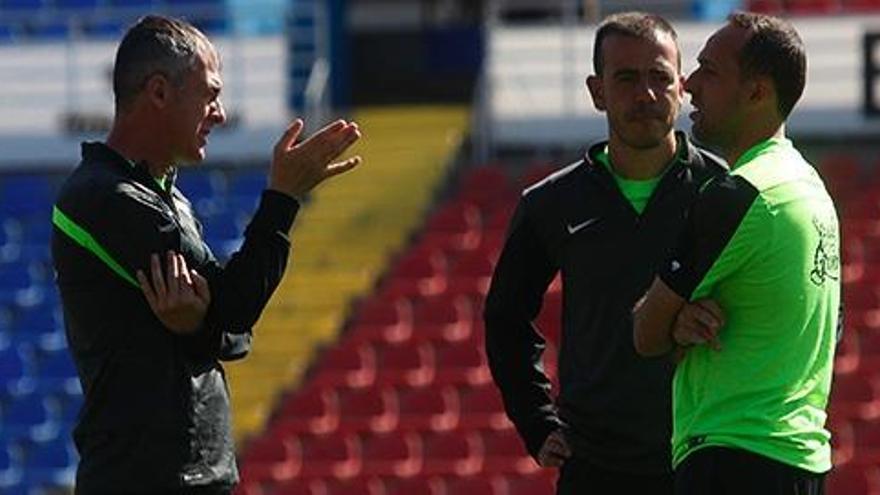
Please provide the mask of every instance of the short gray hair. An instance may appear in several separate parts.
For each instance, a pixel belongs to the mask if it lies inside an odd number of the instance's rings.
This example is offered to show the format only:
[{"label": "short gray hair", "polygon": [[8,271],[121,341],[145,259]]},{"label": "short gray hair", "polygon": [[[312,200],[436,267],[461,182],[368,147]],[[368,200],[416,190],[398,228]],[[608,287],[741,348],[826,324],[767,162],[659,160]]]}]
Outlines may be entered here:
[{"label": "short gray hair", "polygon": [[192,25],[182,20],[156,15],[149,15],[140,19],[127,31],[118,48],[113,71],[113,89],[117,111],[122,110],[129,106],[144,87],[149,78],[157,74],[163,75],[173,84],[179,86],[183,84],[188,73],[198,64],[200,54],[209,54],[217,56],[213,46],[204,34]]}]

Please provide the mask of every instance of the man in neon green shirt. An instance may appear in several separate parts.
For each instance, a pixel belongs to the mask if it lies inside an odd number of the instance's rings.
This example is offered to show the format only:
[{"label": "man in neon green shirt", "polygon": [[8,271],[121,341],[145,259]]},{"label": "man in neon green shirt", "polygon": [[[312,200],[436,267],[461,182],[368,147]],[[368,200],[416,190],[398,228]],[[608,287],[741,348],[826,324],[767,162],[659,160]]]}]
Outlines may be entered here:
[{"label": "man in neon green shirt", "polygon": [[[806,59],[803,45],[796,31],[785,21],[764,15],[737,13],[710,38],[699,57],[699,66],[685,84],[695,107],[693,133],[701,141],[716,148],[732,164],[730,176],[707,184],[690,210],[688,224],[676,250],[636,309],[634,339],[638,353],[657,356],[681,346],[687,350],[675,373],[673,388],[673,463],[676,473],[676,494],[823,494],[824,475],[831,467],[829,433],[824,427],[831,379],[840,297],[839,229],[834,207],[818,175],[785,137],[784,122],[804,89]],[[710,297],[725,309],[725,318],[707,317],[704,324],[685,328],[675,322],[684,303]]]}]

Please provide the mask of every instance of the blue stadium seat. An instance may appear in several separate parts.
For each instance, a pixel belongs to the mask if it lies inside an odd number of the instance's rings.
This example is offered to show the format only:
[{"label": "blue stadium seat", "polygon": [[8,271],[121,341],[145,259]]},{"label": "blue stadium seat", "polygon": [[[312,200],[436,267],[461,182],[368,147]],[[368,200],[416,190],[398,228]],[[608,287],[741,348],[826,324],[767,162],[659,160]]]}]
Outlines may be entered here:
[{"label": "blue stadium seat", "polygon": [[243,236],[243,216],[241,212],[228,210],[223,212],[213,215],[202,220],[204,233],[204,237],[210,241],[221,241],[237,239]]},{"label": "blue stadium seat", "polygon": [[20,307],[14,323],[15,331],[11,335],[12,340],[19,346],[26,345],[36,349],[51,352],[67,348],[60,308],[52,303],[44,303],[28,307]]},{"label": "blue stadium seat", "polygon": [[44,393],[55,395],[66,393],[72,393],[80,388],[77,371],[71,357],[66,349],[61,349],[50,352],[47,352],[45,357],[39,362],[38,373],[35,377],[37,384],[37,388]]},{"label": "blue stadium seat", "polygon": [[109,5],[117,7],[123,7],[152,8],[156,6],[161,1],[157,0],[109,0],[108,3]]},{"label": "blue stadium seat", "polygon": [[0,263],[0,304],[10,305],[16,301],[16,296],[22,291],[32,286],[32,280],[29,265],[20,263]]},{"label": "blue stadium seat", "polygon": [[0,446],[0,491],[5,494],[14,493],[11,489],[18,485],[22,475],[20,460],[17,455],[12,452],[12,446],[8,444],[4,441]]},{"label": "blue stadium seat", "polygon": [[39,11],[45,6],[45,0],[0,0],[0,9],[12,11]]},{"label": "blue stadium seat", "polygon": [[[41,175],[9,175],[0,179],[0,217],[11,215],[17,217],[43,213],[47,215],[51,210],[55,194],[55,188],[49,177]],[[50,30],[55,29],[48,25],[43,26]]]},{"label": "blue stadium seat", "polygon": [[91,10],[96,8],[100,4],[99,0],[54,0],[54,4],[56,8],[63,9],[72,9]]},{"label": "blue stadium seat", "polygon": [[13,25],[7,24],[0,21],[0,44],[4,44],[11,43],[16,41],[17,33]]},{"label": "blue stadium seat", "polygon": [[30,362],[24,356],[19,348],[15,346],[10,346],[0,350],[0,392],[8,391],[13,392],[18,388],[20,382],[25,379],[30,375],[31,369]]},{"label": "blue stadium seat", "polygon": [[3,427],[7,434],[25,437],[38,440],[53,436],[57,433],[57,425],[53,421],[53,416],[44,395],[39,393],[27,393],[15,396],[14,399],[5,401],[2,413]]},{"label": "blue stadium seat", "polygon": [[67,436],[61,436],[48,442],[33,443],[28,449],[24,465],[24,479],[26,483],[33,485],[72,485],[75,475],[75,468],[77,461],[77,455]]}]

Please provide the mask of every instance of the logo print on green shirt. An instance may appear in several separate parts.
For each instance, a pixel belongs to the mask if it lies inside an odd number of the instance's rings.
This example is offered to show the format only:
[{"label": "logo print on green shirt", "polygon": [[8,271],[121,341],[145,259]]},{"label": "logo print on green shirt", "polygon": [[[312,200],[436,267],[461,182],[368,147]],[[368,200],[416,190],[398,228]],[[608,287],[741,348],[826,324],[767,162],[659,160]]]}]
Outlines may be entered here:
[{"label": "logo print on green shirt", "polygon": [[813,224],[816,229],[819,240],[816,250],[814,254],[813,265],[810,275],[811,282],[818,286],[824,285],[825,279],[838,280],[840,266],[837,230],[836,225],[832,218],[821,219],[818,215],[814,215],[812,221]]}]

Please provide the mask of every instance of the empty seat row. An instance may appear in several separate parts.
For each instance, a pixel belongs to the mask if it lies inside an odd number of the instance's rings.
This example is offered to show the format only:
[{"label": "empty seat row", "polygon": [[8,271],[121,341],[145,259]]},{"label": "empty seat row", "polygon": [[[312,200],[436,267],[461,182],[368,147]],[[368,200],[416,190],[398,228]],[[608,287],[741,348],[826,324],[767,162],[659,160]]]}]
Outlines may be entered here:
[{"label": "empty seat row", "polygon": [[404,431],[372,433],[366,435],[342,434],[283,436],[277,434],[257,440],[248,446],[242,477],[247,482],[281,481],[296,478],[352,478],[356,476],[383,476],[403,478],[417,476],[461,476],[503,474],[531,474],[540,469],[534,460],[528,456],[518,435],[513,429],[503,430],[463,430],[423,433]]}]

